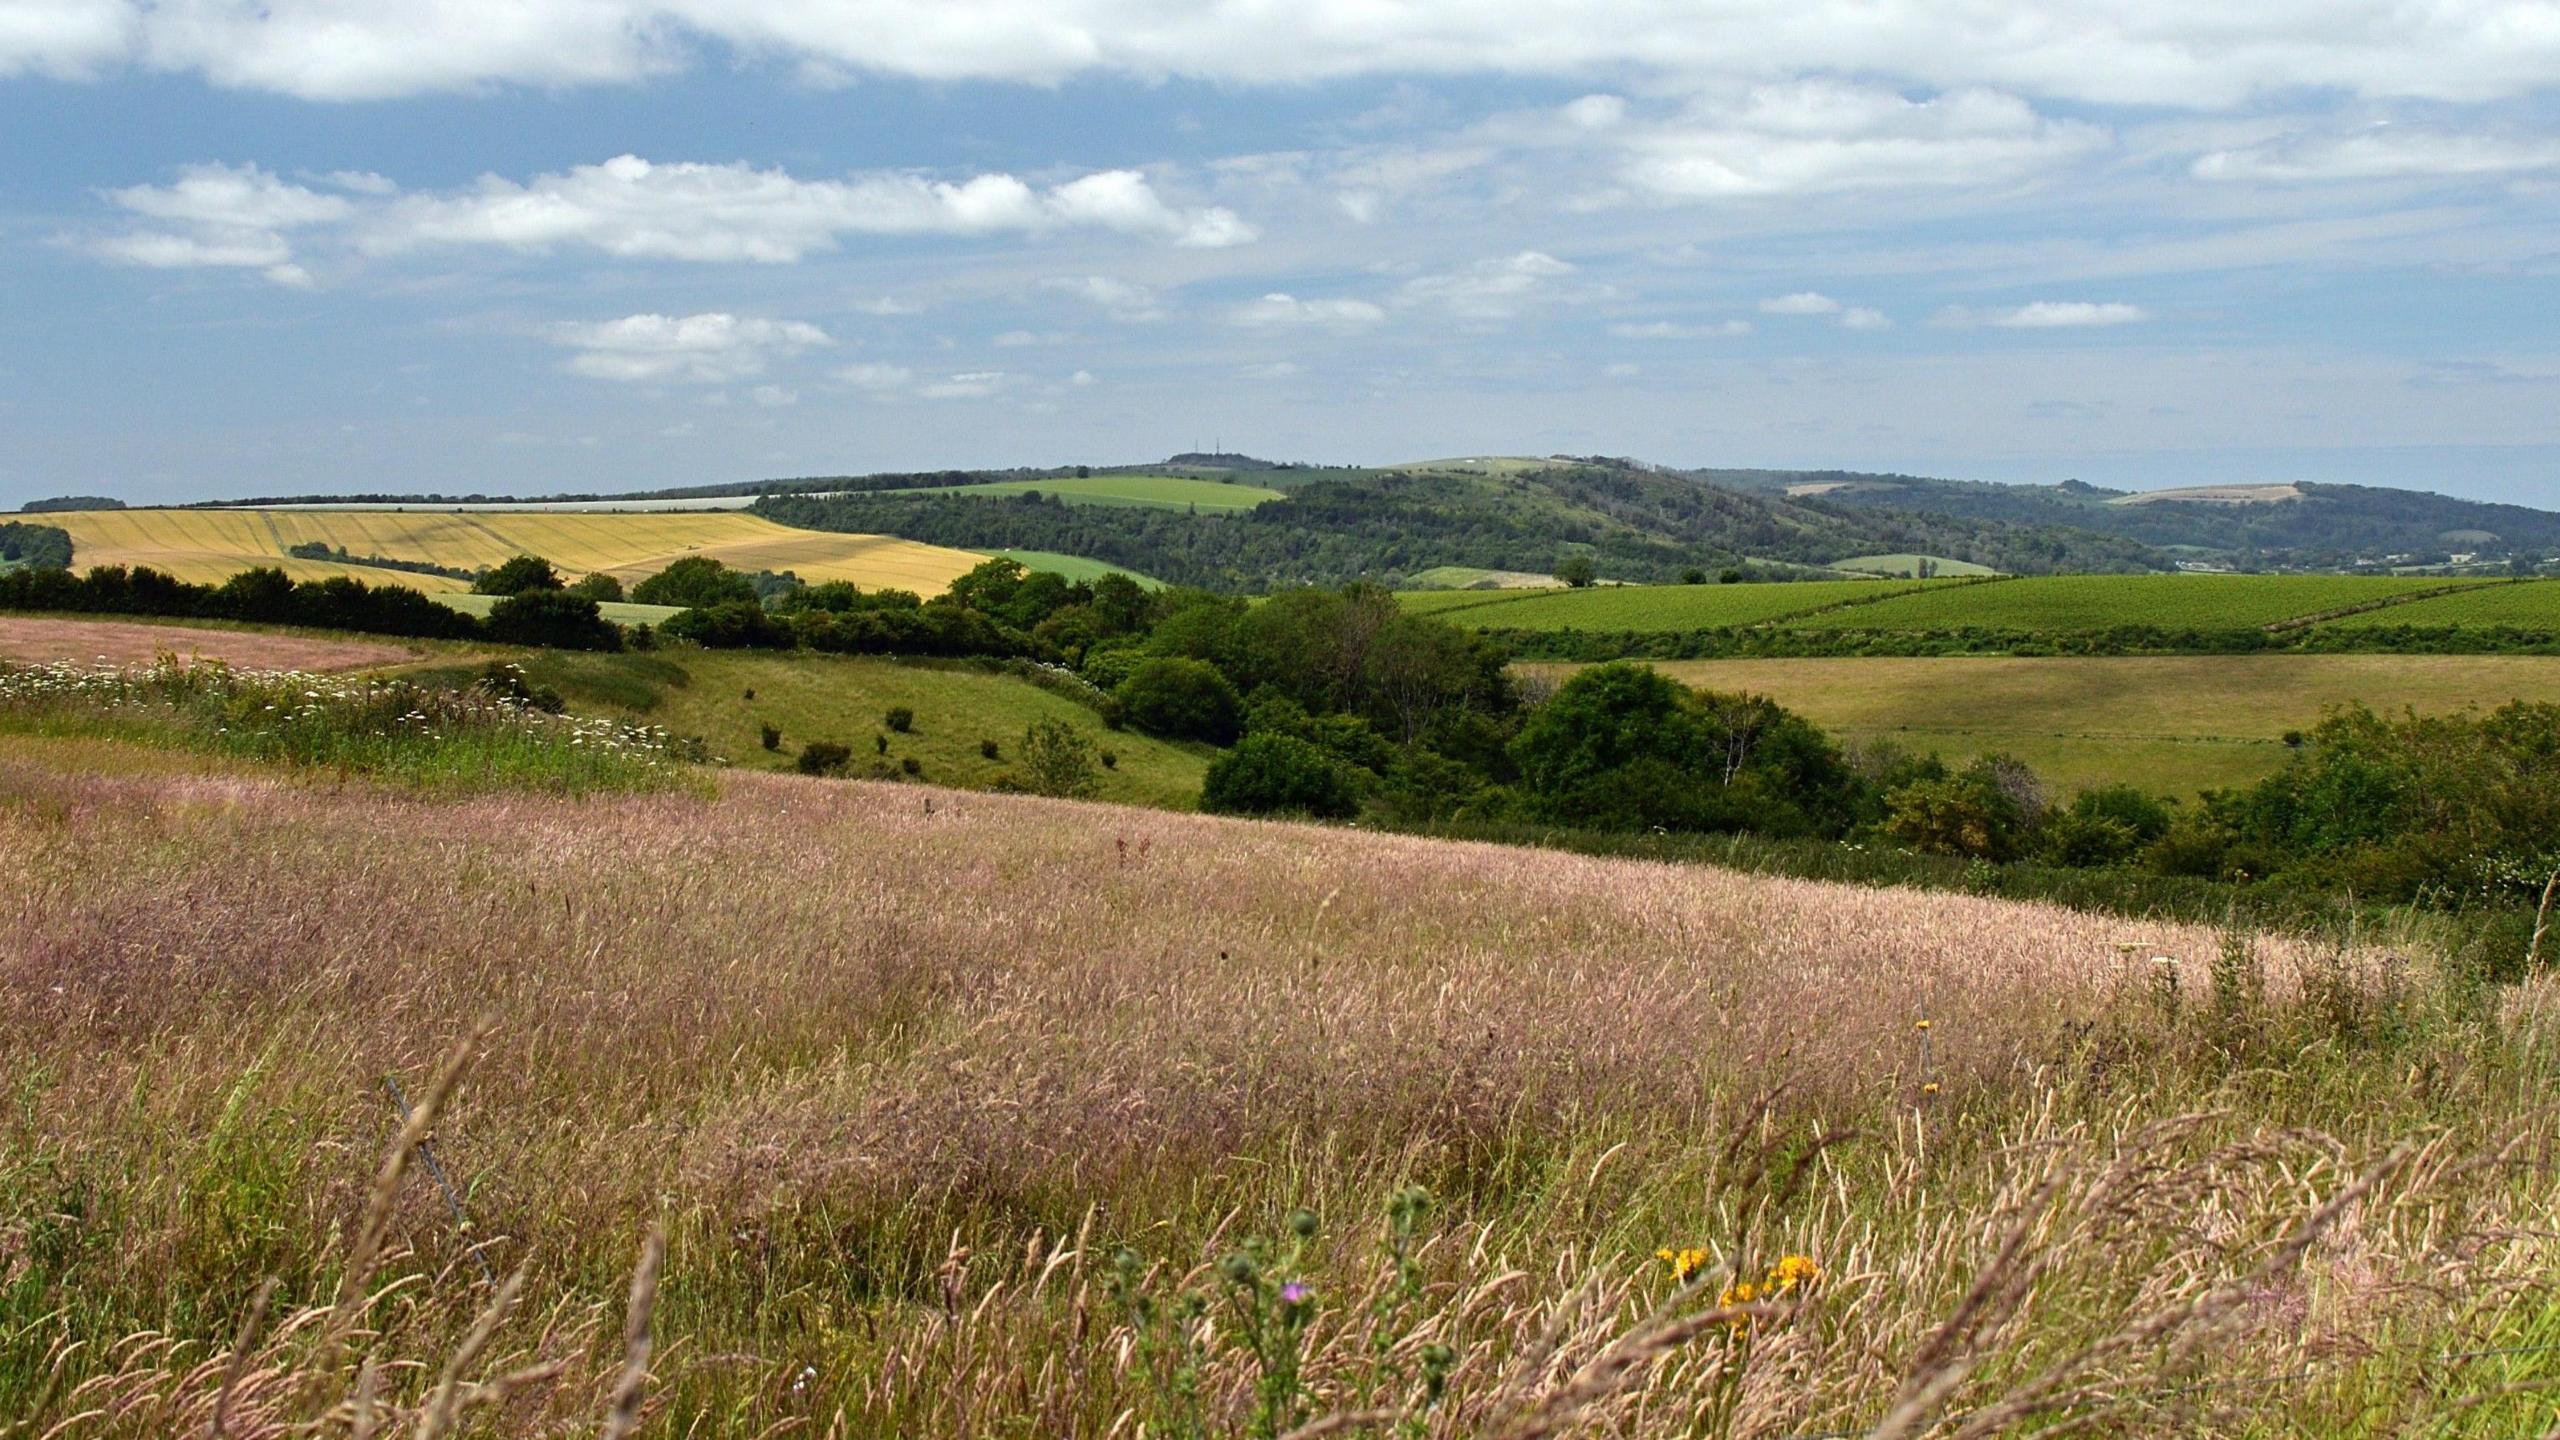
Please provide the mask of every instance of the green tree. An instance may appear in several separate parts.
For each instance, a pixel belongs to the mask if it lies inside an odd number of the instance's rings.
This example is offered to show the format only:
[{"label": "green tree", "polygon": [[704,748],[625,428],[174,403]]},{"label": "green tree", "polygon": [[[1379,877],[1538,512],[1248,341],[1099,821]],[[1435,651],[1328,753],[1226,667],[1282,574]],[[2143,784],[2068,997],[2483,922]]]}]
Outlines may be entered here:
[{"label": "green tree", "polygon": [[589,574],[568,588],[571,593],[602,603],[619,602],[625,598],[624,588],[619,579],[611,574],[599,571]]},{"label": "green tree", "polygon": [[530,588],[499,600],[486,620],[491,638],[504,643],[567,649],[613,651],[623,648],[619,628],[602,619],[596,601],[555,588]]},{"label": "green tree", "polygon": [[1016,785],[1029,793],[1064,798],[1076,798],[1091,794],[1100,782],[1093,743],[1068,723],[1053,717],[1042,717],[1028,725],[1017,754],[1013,779]]},{"label": "green tree", "polygon": [[1253,814],[1297,813],[1322,818],[1345,818],[1358,812],[1361,789],[1349,770],[1312,744],[1283,734],[1250,735],[1211,764],[1204,780],[1201,808],[1214,813]]},{"label": "green tree", "polygon": [[473,593],[502,597],[513,596],[532,590],[558,590],[563,588],[561,577],[547,560],[531,555],[517,555],[490,570],[473,585]]},{"label": "green tree", "polygon": [[1144,731],[1169,738],[1201,740],[1222,745],[1234,740],[1239,728],[1241,702],[1233,684],[1214,666],[1203,661],[1174,657],[1159,657],[1140,664],[1115,690],[1127,722]]},{"label": "green tree", "polygon": [[758,596],[749,578],[713,558],[699,555],[680,558],[659,572],[636,584],[630,596],[637,603],[699,609],[734,603],[757,603]]},{"label": "green tree", "polygon": [[1558,564],[1554,573],[1557,579],[1572,588],[1588,588],[1597,581],[1597,566],[1589,555],[1576,553],[1567,557]]}]

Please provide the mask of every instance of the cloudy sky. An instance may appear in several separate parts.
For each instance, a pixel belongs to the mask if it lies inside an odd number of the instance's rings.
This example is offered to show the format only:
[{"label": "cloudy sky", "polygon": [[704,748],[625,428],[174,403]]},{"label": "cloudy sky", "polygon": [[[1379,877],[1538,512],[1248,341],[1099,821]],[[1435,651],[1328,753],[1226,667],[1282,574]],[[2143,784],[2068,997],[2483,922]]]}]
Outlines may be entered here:
[{"label": "cloudy sky", "polygon": [[68,490],[157,499],[345,489],[561,490],[919,467],[1130,461],[1212,444],[1290,459],[1380,462],[1464,453],[1618,452],[1676,464],[1846,467],[2147,486],[2252,479],[2368,480],[2560,506],[2560,0],[1167,0],[0,0],[0,505]]}]

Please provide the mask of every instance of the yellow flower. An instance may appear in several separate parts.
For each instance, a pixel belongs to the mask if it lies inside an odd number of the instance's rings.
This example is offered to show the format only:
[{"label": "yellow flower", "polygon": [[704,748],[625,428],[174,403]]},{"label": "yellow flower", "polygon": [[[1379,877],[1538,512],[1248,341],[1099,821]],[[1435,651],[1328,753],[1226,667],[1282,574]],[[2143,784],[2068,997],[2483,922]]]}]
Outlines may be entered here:
[{"label": "yellow flower", "polygon": [[1931,1029],[1931,1021],[1922,1018],[1915,1023],[1915,1029],[1921,1031],[1926,1031]]},{"label": "yellow flower", "polygon": [[1822,1278],[1822,1271],[1816,1262],[1806,1255],[1790,1254],[1781,1258],[1768,1272],[1767,1281],[1773,1292],[1782,1293],[1812,1286]]},{"label": "yellow flower", "polygon": [[1922,1084],[1921,1093],[1925,1096],[1938,1094],[1940,1090],[1939,1082],[1932,1081]]},{"label": "yellow flower", "polygon": [[1677,1250],[1666,1248],[1656,1250],[1656,1257],[1661,1260],[1671,1269],[1675,1282],[1685,1284],[1708,1265],[1710,1258],[1706,1249],[1695,1247],[1684,1247]]}]

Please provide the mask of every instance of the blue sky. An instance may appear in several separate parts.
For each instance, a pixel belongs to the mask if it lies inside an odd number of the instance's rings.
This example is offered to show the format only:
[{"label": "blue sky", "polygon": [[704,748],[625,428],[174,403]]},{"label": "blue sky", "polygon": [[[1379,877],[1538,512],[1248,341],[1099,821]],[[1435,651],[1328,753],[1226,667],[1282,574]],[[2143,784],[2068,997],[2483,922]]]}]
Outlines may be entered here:
[{"label": "blue sky", "polygon": [[538,492],[923,467],[1134,461],[1213,443],[1287,459],[1381,462],[1463,453],[1613,452],[1684,465],[1836,467],[2146,487],[2255,479],[2369,481],[2560,505],[2560,2],[2528,0],[1997,3],[1993,0],[1631,0],[1269,4],[1267,0],[403,0],[0,0],[0,505],[67,491],[149,500],[364,489]]}]

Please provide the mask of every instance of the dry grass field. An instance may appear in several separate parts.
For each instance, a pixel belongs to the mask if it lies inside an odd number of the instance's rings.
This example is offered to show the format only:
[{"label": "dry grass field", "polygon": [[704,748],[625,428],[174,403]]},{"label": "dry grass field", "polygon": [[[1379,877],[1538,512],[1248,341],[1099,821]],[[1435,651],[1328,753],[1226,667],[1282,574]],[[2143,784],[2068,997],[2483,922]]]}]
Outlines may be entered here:
[{"label": "dry grass field", "polygon": [[570,577],[602,571],[632,583],[687,555],[705,555],[742,570],[792,570],[811,582],[845,579],[868,588],[901,588],[934,595],[983,557],[893,537],[801,531],[755,516],[727,511],[620,513],[332,510],[134,510],[57,513],[46,520],[72,534],[77,565],[149,566],[194,582],[217,582],[251,565],[274,565],[303,580],[346,574],[373,584],[399,584],[433,593],[467,589],[465,582],[447,577],[287,557],[290,546],[314,540],[351,552],[465,569],[493,566],[517,554],[541,554]]},{"label": "dry grass field", "polygon": [[398,664],[415,659],[419,650],[395,643],[317,634],[120,621],[0,615],[0,660],[99,662],[121,665],[147,664],[164,653],[186,660],[207,659],[247,668],[328,672]]},{"label": "dry grass field", "polygon": [[[2560,1077],[2560,1009],[2549,991],[2487,992],[2400,940],[2253,939],[1950,895],[1845,888],[1627,861],[900,786],[729,774],[716,794],[442,797],[246,768],[126,764],[119,746],[64,736],[0,749],[0,1415],[26,1436],[322,1433],[759,1436],[1978,1436],[2051,1426],[2111,1434],[2541,1435],[2560,1370],[2549,1087]],[[382,1078],[403,1085],[453,1200],[401,1142]]]}]

